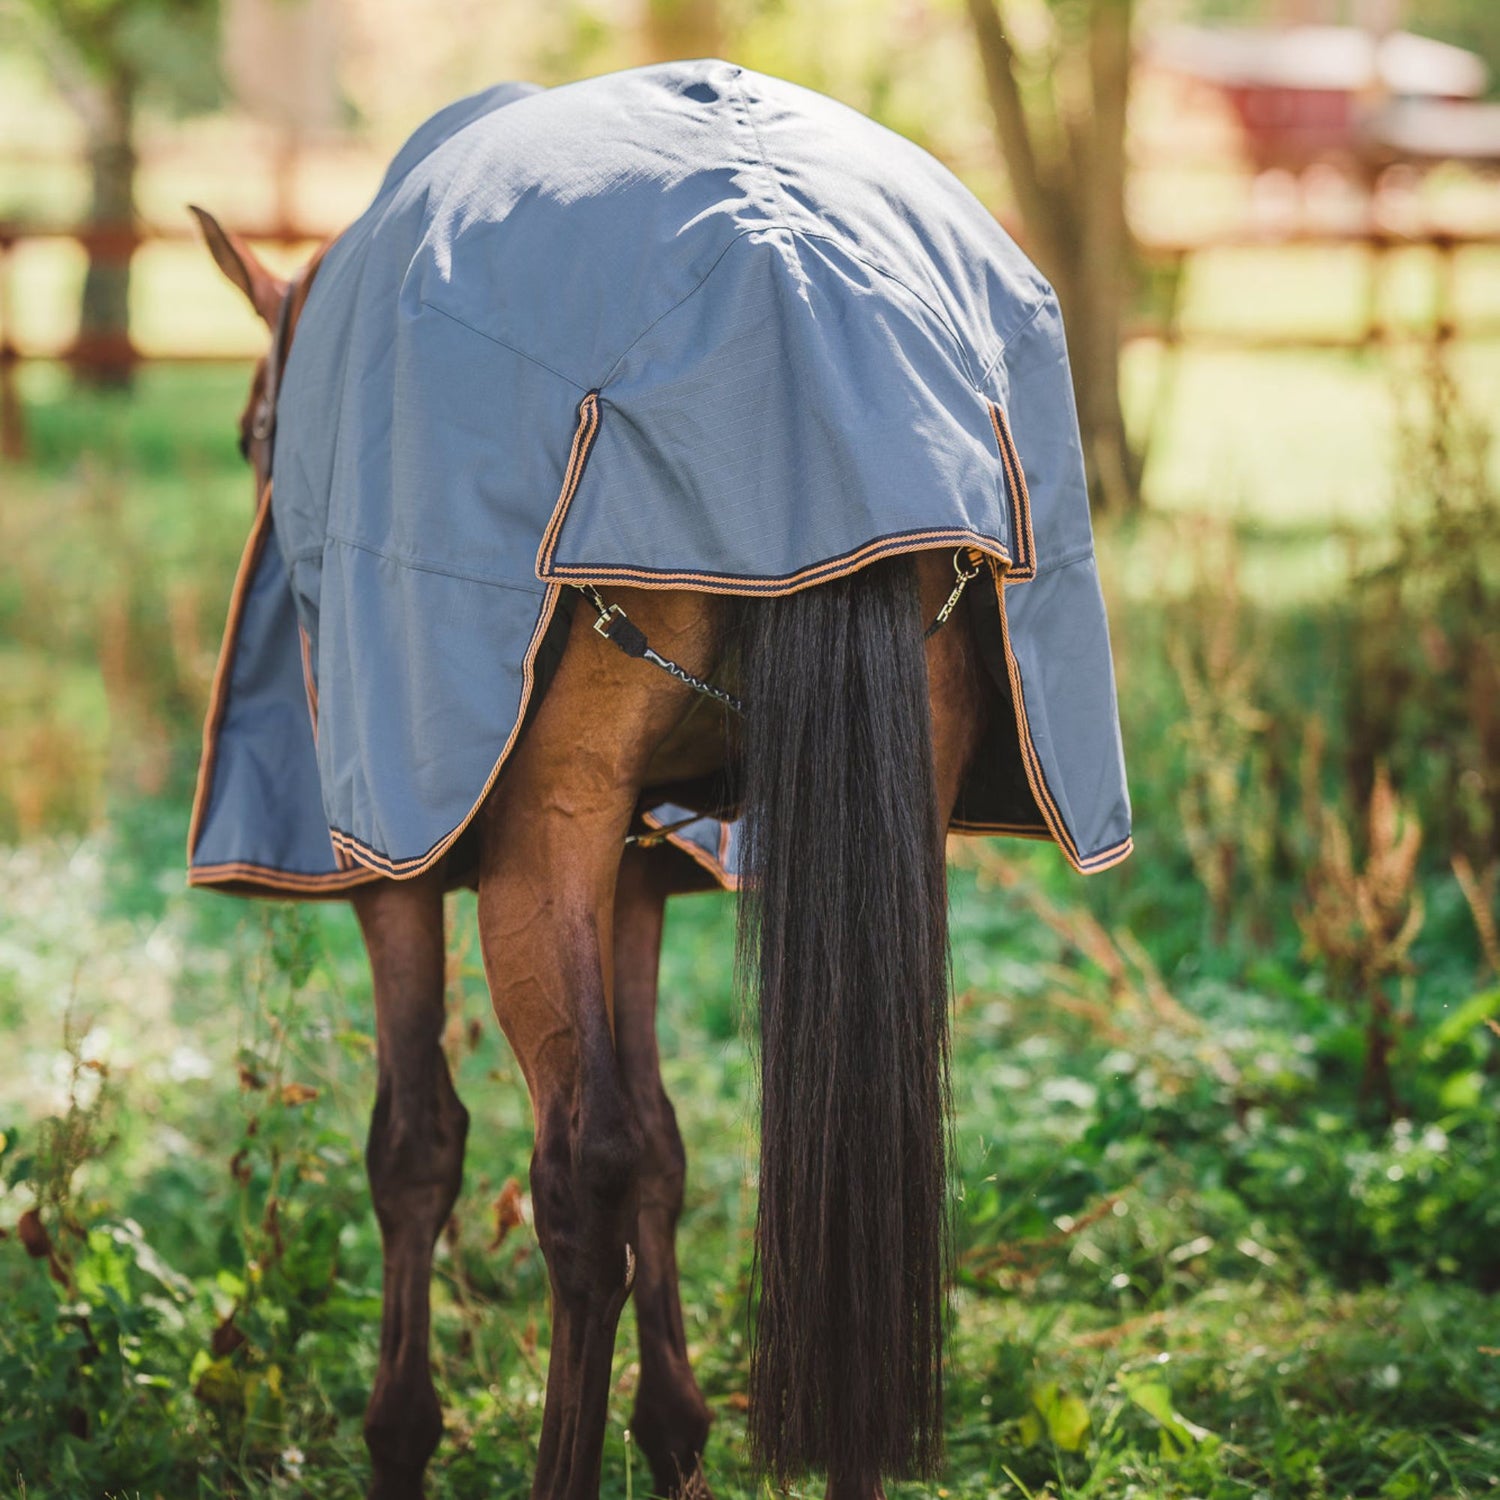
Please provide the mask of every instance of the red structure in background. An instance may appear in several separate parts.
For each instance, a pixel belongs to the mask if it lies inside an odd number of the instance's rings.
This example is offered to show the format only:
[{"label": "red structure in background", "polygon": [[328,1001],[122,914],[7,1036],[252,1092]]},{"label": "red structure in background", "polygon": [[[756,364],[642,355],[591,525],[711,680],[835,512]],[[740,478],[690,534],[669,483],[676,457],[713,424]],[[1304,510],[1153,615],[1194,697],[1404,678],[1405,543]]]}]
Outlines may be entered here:
[{"label": "red structure in background", "polygon": [[1222,95],[1240,124],[1247,156],[1256,171],[1278,168],[1298,173],[1316,162],[1335,161],[1370,179],[1397,161],[1418,164],[1455,159],[1478,165],[1500,165],[1500,108],[1476,103],[1488,85],[1486,64],[1472,52],[1408,32],[1375,33],[1353,27],[1301,26],[1266,30],[1167,27],[1149,37],[1143,58],[1164,72],[1209,85]]}]

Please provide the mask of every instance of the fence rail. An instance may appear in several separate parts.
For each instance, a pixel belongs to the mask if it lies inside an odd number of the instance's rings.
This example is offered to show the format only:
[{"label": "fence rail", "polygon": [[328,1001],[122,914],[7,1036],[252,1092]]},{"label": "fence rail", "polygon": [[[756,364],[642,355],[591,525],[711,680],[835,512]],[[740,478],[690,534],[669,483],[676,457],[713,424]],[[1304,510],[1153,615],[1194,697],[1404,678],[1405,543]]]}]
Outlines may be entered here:
[{"label": "fence rail", "polygon": [[[1397,341],[1447,342],[1456,339],[1500,339],[1500,318],[1471,319],[1460,327],[1455,306],[1454,288],[1457,256],[1468,249],[1500,247],[1500,230],[1424,230],[1408,234],[1390,229],[1330,229],[1290,226],[1258,232],[1253,230],[1172,241],[1142,240],[1138,246],[1145,261],[1160,273],[1165,290],[1162,307],[1151,316],[1128,320],[1126,338],[1160,340],[1173,349],[1182,345],[1261,352],[1307,349],[1352,351]],[[1365,311],[1361,326],[1349,332],[1193,329],[1182,326],[1180,293],[1194,257],[1220,250],[1278,250],[1290,248],[1363,249],[1367,258]],[[64,362],[80,370],[129,370],[139,364],[207,365],[243,362],[243,351],[182,348],[139,351],[128,333],[74,340],[61,348],[28,347],[16,337],[14,255],[21,246],[45,242],[73,244],[93,258],[127,264],[143,245],[194,242],[196,233],[190,226],[52,225],[0,220],[0,456],[17,460],[26,454],[25,418],[16,375],[21,364],[30,361]],[[1435,295],[1431,316],[1424,328],[1392,327],[1382,316],[1380,296],[1386,259],[1395,252],[1425,249],[1436,257]],[[321,241],[324,232],[289,222],[239,228],[242,237],[254,243],[291,247]]]},{"label": "fence rail", "polygon": [[[27,347],[16,334],[14,254],[23,245],[51,242],[76,246],[91,258],[127,265],[144,245],[194,242],[198,237],[193,227],[85,224],[49,225],[34,222],[0,220],[0,458],[23,459],[27,449],[24,409],[19,394],[17,372],[22,362],[64,362],[78,370],[129,371],[141,363],[186,364],[226,364],[244,361],[240,351],[176,348],[143,352],[135,346],[128,331],[87,338],[77,336],[65,347]],[[291,246],[317,242],[326,236],[305,226],[284,222],[240,228],[241,236],[255,243]]]}]

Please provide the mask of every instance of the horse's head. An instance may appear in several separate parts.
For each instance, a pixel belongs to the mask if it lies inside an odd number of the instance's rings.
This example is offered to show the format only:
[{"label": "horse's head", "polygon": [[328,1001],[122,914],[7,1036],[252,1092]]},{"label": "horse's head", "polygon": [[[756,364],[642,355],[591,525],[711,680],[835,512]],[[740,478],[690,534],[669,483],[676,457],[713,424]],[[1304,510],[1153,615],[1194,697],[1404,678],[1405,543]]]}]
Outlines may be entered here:
[{"label": "horse's head", "polygon": [[307,269],[290,283],[271,272],[242,238],[225,230],[210,213],[196,206],[191,206],[212,256],[225,275],[240,289],[272,334],[272,343],[266,354],[257,360],[247,403],[240,417],[240,450],[254,470],[258,497],[270,472],[275,395],[296,321],[322,251],[315,256]]}]

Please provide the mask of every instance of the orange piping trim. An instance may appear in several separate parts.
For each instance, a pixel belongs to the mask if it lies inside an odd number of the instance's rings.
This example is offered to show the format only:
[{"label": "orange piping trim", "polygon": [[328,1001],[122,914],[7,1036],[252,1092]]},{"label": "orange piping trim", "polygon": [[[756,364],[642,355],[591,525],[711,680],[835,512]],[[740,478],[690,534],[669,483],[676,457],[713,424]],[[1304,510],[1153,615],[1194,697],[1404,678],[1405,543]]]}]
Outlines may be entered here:
[{"label": "orange piping trim", "polygon": [[835,580],[889,554],[944,548],[951,546],[971,546],[1010,565],[1009,555],[999,541],[971,530],[957,528],[892,534],[847,553],[786,576],[748,580],[740,576],[678,572],[648,572],[612,565],[555,565],[539,576],[547,580],[621,582],[646,589],[675,590],[694,584],[708,587],[713,592],[737,596],[783,596]]},{"label": "orange piping trim", "polygon": [[562,489],[539,546],[535,572],[540,581],[623,582],[644,588],[677,589],[686,584],[704,585],[722,593],[743,596],[789,594],[840,577],[890,552],[923,550],[966,544],[1000,557],[1009,569],[1013,566],[1008,552],[999,541],[963,527],[896,533],[783,577],[750,580],[737,576],[666,570],[645,571],[616,565],[589,566],[554,562],[562,529],[602,423],[599,391],[591,391],[583,398]]},{"label": "orange piping trim", "polygon": [[247,862],[231,862],[193,868],[188,871],[187,882],[190,886],[210,886],[244,880],[264,886],[269,892],[286,891],[294,894],[317,890],[344,890],[382,878],[376,873],[362,867],[317,875],[301,875]]},{"label": "orange piping trim", "polygon": [[1011,644],[1004,598],[1004,576],[992,567],[1001,618],[1003,642],[1020,738],[1023,764],[1033,796],[1055,840],[1075,869],[1084,874],[1096,873],[1121,861],[1132,851],[1133,842],[1129,836],[1121,843],[1086,857],[1080,855],[1052,796],[1030,730],[1020,672]]},{"label": "orange piping trim", "polygon": [[1038,558],[1033,526],[1033,520],[1028,487],[1021,458],[1006,413],[1000,408],[999,415],[1004,438],[1019,496],[1022,530],[1024,534],[1029,573],[1034,576],[1038,563]]},{"label": "orange piping trim", "polygon": [[578,419],[561,490],[539,547],[536,564],[537,576],[546,581],[562,524],[579,484],[600,425],[599,398],[597,391],[590,391],[580,402]]},{"label": "orange piping trim", "polygon": [[254,520],[237,569],[228,608],[224,633],[212,683],[204,725],[200,765],[188,832],[187,850],[189,865],[199,837],[201,820],[206,810],[215,766],[218,736],[227,703],[228,689],[249,585],[259,562],[269,528],[272,485],[269,480],[264,487]]},{"label": "orange piping trim", "polygon": [[989,402],[989,411],[1006,477],[1012,514],[1017,561],[1007,574],[1007,582],[1016,583],[1032,580],[1036,573],[1036,552],[1029,497],[1022,466],[1004,412],[997,403]]},{"label": "orange piping trim", "polygon": [[1087,875],[1100,873],[1121,863],[1133,853],[1133,838],[1128,836],[1122,842],[1083,861],[1081,867],[1083,873]]},{"label": "orange piping trim", "polygon": [[1001,619],[1003,643],[1019,735],[1023,764],[1033,796],[1053,836],[1075,867],[1079,864],[1076,848],[1046,784],[1031,735],[1019,669],[1011,644],[1004,595],[1004,575],[991,567]]}]

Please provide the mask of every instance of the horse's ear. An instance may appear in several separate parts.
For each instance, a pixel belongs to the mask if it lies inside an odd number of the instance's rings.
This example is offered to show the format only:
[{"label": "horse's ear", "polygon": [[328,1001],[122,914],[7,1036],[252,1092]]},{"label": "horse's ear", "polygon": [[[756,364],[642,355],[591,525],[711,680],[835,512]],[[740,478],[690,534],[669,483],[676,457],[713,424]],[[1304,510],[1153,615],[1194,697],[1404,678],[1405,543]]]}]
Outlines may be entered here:
[{"label": "horse's ear", "polygon": [[220,269],[245,295],[268,327],[274,328],[287,290],[287,283],[274,275],[263,265],[246,242],[223,228],[211,213],[195,205],[188,206],[196,218],[209,250]]}]

